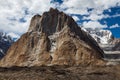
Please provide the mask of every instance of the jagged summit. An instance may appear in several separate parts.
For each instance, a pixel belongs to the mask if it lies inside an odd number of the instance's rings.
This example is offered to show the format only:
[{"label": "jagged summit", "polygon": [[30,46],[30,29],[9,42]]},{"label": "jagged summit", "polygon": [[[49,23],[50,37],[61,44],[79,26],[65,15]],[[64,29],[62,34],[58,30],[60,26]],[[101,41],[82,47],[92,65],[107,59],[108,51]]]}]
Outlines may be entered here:
[{"label": "jagged summit", "polygon": [[[74,20],[71,16],[69,16],[62,12],[60,12],[56,9],[50,8],[50,9],[48,12],[44,12],[42,16],[38,15],[38,14],[34,16],[33,17],[31,20],[31,22],[28,32],[42,32],[49,36],[49,35],[53,35],[53,34],[61,31],[62,34],[62,30],[67,31],[75,33],[75,35],[78,35],[78,37],[86,42],[91,46],[95,47],[95,49],[97,49],[101,54],[102,52],[103,51],[98,48],[98,44],[94,41],[95,42],[91,41],[91,39],[93,40],[91,36],[88,34],[87,34],[83,31],[81,29]],[[85,37],[87,36],[90,38]]]},{"label": "jagged summit", "polygon": [[48,12],[43,13],[43,15],[35,15],[31,20],[31,22],[27,33],[23,34],[19,40],[12,45],[8,51],[6,56],[0,61],[0,66],[4,67],[15,66],[31,66],[50,65],[67,65],[71,66],[76,65],[91,65],[102,64],[103,52],[100,48],[96,42],[90,35],[83,31],[81,29],[73,19],[69,16],[62,12],[60,12],[56,9],[51,8]]},{"label": "jagged summit", "polygon": [[73,18],[69,16],[62,12],[60,12],[56,9],[51,8],[48,12],[44,12],[42,16],[38,15],[36,15],[32,18],[29,30],[28,31],[28,32],[32,31],[35,32],[33,31],[43,32],[47,34],[47,35],[51,35],[62,30],[63,28],[67,27],[71,29],[71,30],[75,30],[77,26],[77,25],[73,19],[71,19]]}]

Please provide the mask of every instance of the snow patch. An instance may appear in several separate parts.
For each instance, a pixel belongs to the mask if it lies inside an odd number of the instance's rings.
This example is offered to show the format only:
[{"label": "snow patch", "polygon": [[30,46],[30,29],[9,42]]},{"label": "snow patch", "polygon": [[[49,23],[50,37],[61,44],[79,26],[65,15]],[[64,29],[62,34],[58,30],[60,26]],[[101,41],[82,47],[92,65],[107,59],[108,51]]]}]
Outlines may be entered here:
[{"label": "snow patch", "polygon": [[0,49],[0,51],[4,56],[4,53],[2,49]]},{"label": "snow patch", "polygon": [[11,40],[17,41],[20,37],[20,36],[12,32],[11,32],[6,35],[9,36],[13,39]]},{"label": "snow patch", "polygon": [[83,31],[84,29],[84,31],[89,33],[98,43],[103,44],[110,44],[112,42],[110,42],[112,39],[112,35],[111,31],[107,30],[98,29],[94,29],[86,28],[88,29],[82,28]]},{"label": "snow patch", "polygon": [[50,50],[51,56],[55,55],[53,53],[56,49],[56,44],[57,46],[56,39],[59,35],[59,32],[57,32],[54,34],[49,36],[50,41],[51,45],[51,49]]}]

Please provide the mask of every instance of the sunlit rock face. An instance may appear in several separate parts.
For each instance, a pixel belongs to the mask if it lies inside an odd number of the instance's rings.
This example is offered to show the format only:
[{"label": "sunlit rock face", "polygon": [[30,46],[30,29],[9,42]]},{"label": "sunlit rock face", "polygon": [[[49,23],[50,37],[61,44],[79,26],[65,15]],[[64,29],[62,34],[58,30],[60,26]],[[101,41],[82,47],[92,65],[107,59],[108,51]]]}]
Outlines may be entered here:
[{"label": "sunlit rock face", "polygon": [[51,8],[48,12],[43,13],[43,15],[35,15],[31,20],[30,26],[27,33],[23,34],[20,39],[11,46],[8,51],[6,56],[0,61],[0,66],[4,67],[17,66],[38,66],[45,65],[49,66],[54,65],[67,65],[71,66],[78,65],[97,65],[105,63],[102,60],[103,56],[103,52],[100,48],[96,42],[90,35],[83,31],[81,29],[71,17],[62,12],[60,12],[56,9]]}]

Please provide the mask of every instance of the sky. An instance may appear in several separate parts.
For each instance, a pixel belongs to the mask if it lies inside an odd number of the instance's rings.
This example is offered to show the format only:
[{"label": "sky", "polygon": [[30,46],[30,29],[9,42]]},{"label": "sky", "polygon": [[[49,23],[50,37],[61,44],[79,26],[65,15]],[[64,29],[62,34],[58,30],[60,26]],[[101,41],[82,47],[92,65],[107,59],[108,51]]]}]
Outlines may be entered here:
[{"label": "sky", "polygon": [[20,35],[26,32],[29,26],[31,18],[36,14],[38,14],[42,15],[43,12],[48,11],[50,7],[56,8],[59,10],[64,12],[69,15],[73,17],[74,19],[78,24],[79,25],[84,27],[85,28],[89,28],[96,29],[96,28],[108,30],[112,31],[113,35],[117,38],[120,38],[120,0],[0,0],[0,31],[3,31],[7,33],[14,33],[18,35]]}]

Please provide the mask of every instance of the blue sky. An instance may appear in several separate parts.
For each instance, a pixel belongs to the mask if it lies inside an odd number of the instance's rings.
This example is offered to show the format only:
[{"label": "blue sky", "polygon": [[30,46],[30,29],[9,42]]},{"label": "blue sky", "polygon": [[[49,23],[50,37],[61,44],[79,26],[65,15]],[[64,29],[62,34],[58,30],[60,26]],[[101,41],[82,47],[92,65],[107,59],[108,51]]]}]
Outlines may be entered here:
[{"label": "blue sky", "polygon": [[73,17],[74,19],[79,25],[85,27],[83,28],[88,28],[97,29],[95,28],[106,29],[112,31],[113,35],[117,38],[120,38],[120,0],[11,0],[13,1],[8,0],[4,1],[5,0],[0,0],[0,31],[4,31],[8,33],[14,33],[18,35],[20,35],[26,32],[29,26],[31,17],[36,14],[41,14],[41,16],[43,12],[48,11],[50,7],[56,8],[60,10]]}]

